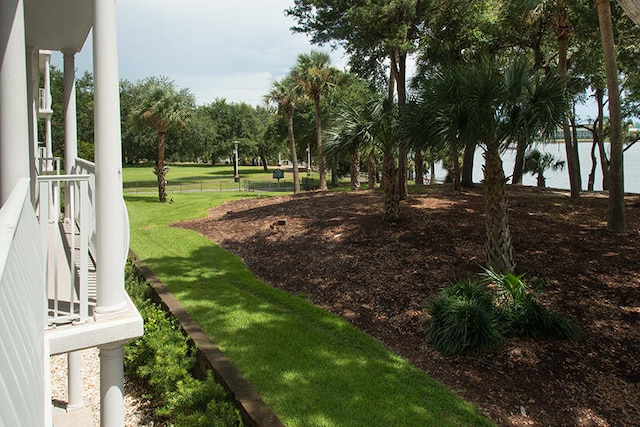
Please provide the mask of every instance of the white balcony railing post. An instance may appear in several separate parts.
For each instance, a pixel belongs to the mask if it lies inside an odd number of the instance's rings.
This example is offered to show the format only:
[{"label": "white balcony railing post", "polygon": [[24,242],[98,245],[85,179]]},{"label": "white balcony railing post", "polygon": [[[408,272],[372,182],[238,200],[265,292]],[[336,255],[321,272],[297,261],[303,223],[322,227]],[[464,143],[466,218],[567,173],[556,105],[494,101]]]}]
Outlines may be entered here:
[{"label": "white balcony railing post", "polygon": [[[88,289],[89,271],[89,238],[93,225],[90,219],[93,205],[90,200],[89,189],[90,175],[46,175],[38,177],[39,188],[38,209],[41,230],[46,247],[45,252],[46,256],[47,298],[50,302],[49,317],[49,324],[76,322],[84,322],[88,319],[90,302]],[[67,205],[70,210],[66,219],[68,229],[63,233],[61,221],[63,217],[60,194],[65,182],[69,189],[68,195],[71,199]],[[63,266],[60,248],[66,248],[66,267]],[[68,234],[67,244],[63,244],[63,235]]]}]

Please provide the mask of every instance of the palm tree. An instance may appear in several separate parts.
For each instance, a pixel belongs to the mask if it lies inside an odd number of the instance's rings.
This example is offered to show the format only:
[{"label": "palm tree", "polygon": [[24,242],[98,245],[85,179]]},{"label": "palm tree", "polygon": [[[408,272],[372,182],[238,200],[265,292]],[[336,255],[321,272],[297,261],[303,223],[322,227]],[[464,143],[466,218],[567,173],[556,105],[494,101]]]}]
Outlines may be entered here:
[{"label": "palm tree", "polygon": [[270,90],[264,98],[267,103],[273,103],[278,105],[278,109],[283,115],[287,124],[289,146],[291,159],[293,166],[294,193],[300,193],[300,183],[297,156],[297,152],[295,143],[293,121],[293,114],[295,107],[296,94],[295,93],[295,84],[291,77],[289,76],[279,81],[274,82]]},{"label": "palm tree", "polygon": [[537,176],[537,186],[541,188],[546,187],[546,180],[543,174],[548,170],[554,171],[563,169],[565,165],[565,162],[561,160],[557,160],[551,153],[546,153],[542,154],[538,149],[532,149],[526,155],[524,161],[524,172],[533,174]]},{"label": "palm tree", "polygon": [[321,96],[337,83],[339,76],[338,70],[330,66],[330,58],[328,54],[315,51],[310,52],[312,53],[299,55],[297,62],[291,73],[292,78],[298,86],[300,92],[311,99],[315,109],[318,166],[320,177],[319,189],[322,191],[327,191],[326,174],[324,165],[321,111],[320,104]]},{"label": "palm tree", "polygon": [[165,166],[166,135],[169,130],[179,127],[187,128],[186,122],[188,117],[194,109],[195,101],[193,96],[188,89],[176,90],[173,82],[164,77],[157,78],[152,77],[145,80],[140,86],[140,97],[138,106],[132,113],[131,117],[136,123],[149,125],[157,132],[158,140],[157,160],[153,171],[157,175],[159,202],[166,203],[166,174],[169,168]]},{"label": "palm tree", "polygon": [[484,149],[484,185],[486,228],[487,240],[485,246],[488,267],[504,272],[513,271],[515,266],[507,213],[506,182],[500,153],[507,143],[517,133],[518,125],[509,114],[516,106],[528,112],[518,117],[529,117],[530,123],[546,123],[549,129],[562,118],[566,106],[562,98],[557,96],[557,91],[561,92],[562,80],[551,74],[542,78],[532,94],[524,90],[532,79],[537,78],[519,60],[500,70],[487,59],[477,63],[450,69],[435,77],[424,85],[421,97],[432,109],[425,112],[425,120],[411,122],[416,123],[412,138],[432,136],[454,147],[463,147],[465,142],[476,140]]},{"label": "palm tree", "polygon": [[[333,139],[329,146],[330,149],[341,149],[352,151],[363,150],[371,160],[376,150],[382,151],[383,157],[382,185],[384,193],[383,216],[386,221],[394,222],[399,220],[400,214],[399,210],[400,200],[398,181],[398,167],[396,161],[397,141],[398,107],[394,102],[377,94],[373,94],[368,101],[362,104],[344,106],[333,133]],[[369,161],[369,175],[375,174]]]}]

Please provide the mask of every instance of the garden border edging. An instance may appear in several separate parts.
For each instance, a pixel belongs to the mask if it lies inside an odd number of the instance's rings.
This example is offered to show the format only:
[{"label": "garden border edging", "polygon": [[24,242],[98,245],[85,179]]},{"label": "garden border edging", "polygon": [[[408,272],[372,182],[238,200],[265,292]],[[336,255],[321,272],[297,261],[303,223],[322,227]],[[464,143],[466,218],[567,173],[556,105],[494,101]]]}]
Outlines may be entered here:
[{"label": "garden border edging", "polygon": [[196,355],[197,367],[202,375],[208,370],[212,371],[215,377],[231,394],[242,414],[243,420],[247,425],[256,427],[271,426],[275,427],[284,426],[282,422],[265,403],[256,391],[202,329],[193,319],[179,302],[169,291],[153,272],[131,249],[128,256],[151,286],[160,305],[177,319],[183,331],[194,343],[197,351]]}]

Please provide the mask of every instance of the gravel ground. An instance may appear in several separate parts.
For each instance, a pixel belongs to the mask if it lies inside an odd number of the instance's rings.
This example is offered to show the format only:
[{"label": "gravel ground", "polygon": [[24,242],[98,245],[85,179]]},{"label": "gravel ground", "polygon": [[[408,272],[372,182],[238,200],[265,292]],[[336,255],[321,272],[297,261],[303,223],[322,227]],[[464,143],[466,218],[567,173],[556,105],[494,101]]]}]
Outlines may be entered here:
[{"label": "gravel ground", "polygon": [[[82,351],[83,400],[90,403],[95,426],[100,426],[100,391],[99,368],[99,349],[91,348]],[[125,379],[125,425],[133,427],[159,425],[154,422],[152,417],[153,411],[147,400],[140,397],[144,392],[141,387]],[[67,403],[67,355],[61,355],[51,356],[50,361],[51,394],[53,406],[65,407]]]}]

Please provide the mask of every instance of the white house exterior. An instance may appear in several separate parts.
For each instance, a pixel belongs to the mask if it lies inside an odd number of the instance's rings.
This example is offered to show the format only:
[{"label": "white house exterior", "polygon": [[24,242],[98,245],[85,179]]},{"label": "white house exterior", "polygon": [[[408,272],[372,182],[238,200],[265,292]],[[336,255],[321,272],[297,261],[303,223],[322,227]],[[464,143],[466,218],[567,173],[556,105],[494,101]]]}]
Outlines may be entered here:
[{"label": "white house exterior", "polygon": [[[128,249],[128,220],[122,196],[121,144],[115,0],[0,0],[0,279],[0,426],[52,426],[52,416],[48,364],[51,354],[68,354],[69,378],[68,412],[83,407],[80,374],[80,350],[97,346],[100,351],[101,426],[124,426],[123,365],[123,343],[142,334],[142,319],[124,290],[124,266]],[[74,55],[82,49],[90,29],[93,33],[93,55],[95,130],[95,163],[77,158],[77,142]],[[64,170],[60,169],[60,159],[53,159],[50,125],[52,109],[48,74],[51,51],[61,51],[64,56],[64,104],[52,107],[64,109]],[[43,141],[39,143],[38,118],[45,120]],[[41,68],[45,77],[44,87],[38,87]]]}]

